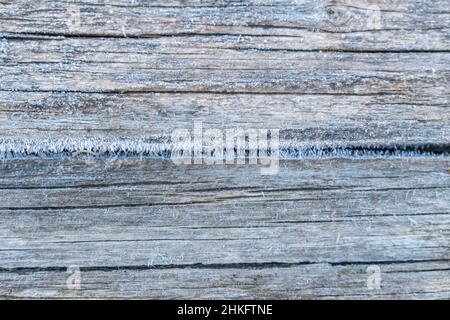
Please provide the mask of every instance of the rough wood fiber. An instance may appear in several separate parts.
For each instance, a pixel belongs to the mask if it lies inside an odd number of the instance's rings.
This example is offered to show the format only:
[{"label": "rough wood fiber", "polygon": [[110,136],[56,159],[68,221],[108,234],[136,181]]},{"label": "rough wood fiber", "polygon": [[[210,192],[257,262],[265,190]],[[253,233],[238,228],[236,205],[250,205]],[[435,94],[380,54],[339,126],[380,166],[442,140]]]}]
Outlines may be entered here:
[{"label": "rough wood fiber", "polygon": [[339,141],[347,143],[390,142],[399,144],[406,143],[449,143],[449,97],[447,91],[441,95],[405,93],[378,95],[325,95],[275,94],[271,95],[259,94],[157,93],[116,94],[51,92],[47,93],[23,92],[2,92],[0,96],[0,123],[3,130],[1,139],[21,139],[40,141],[48,139],[95,137],[168,137],[173,130],[179,128],[192,130],[195,121],[202,122],[205,128],[231,129],[236,127],[244,129],[258,128],[281,129],[281,138],[300,141],[322,142],[327,141]]},{"label": "rough wood fiber", "polygon": [[426,52],[398,53],[383,52],[378,53],[280,51],[275,54],[269,50],[254,50],[235,46],[237,39],[225,36],[147,39],[104,39],[80,38],[41,40],[3,40],[3,61],[1,90],[16,91],[67,91],[98,92],[138,92],[147,91],[259,93],[340,94],[382,94],[409,91],[425,92],[432,87],[437,93],[444,92],[449,75],[450,52],[437,52],[432,55]]},{"label": "rough wood fiber", "polygon": [[211,127],[220,128],[239,126],[246,128],[257,126],[293,130],[303,139],[310,140],[382,141],[435,143],[448,141],[448,90],[450,53],[426,53],[343,53],[247,51],[223,48],[228,43],[224,37],[202,38],[194,37],[151,39],[106,39],[6,40],[4,62],[0,75],[1,102],[0,119],[5,128],[14,128],[3,137],[32,133],[49,138],[79,135],[89,130],[93,136],[106,136],[147,135],[152,137],[167,134],[175,127],[191,127],[194,120],[203,121]]},{"label": "rough wood fiber", "polygon": [[[353,1],[199,1],[0,1],[0,158],[26,146],[21,159],[10,159],[0,163],[0,298],[191,298],[450,299],[449,131],[450,21],[449,0]],[[191,129],[194,121],[202,121],[205,128],[280,128],[282,142],[319,144],[336,142],[345,147],[421,145],[444,154],[438,156],[418,150],[413,157],[344,158],[282,161],[278,176],[261,176],[256,166],[179,166],[162,159],[112,157],[108,159],[77,153],[45,160],[32,150],[54,153],[52,145],[73,139],[82,152],[87,139],[147,139],[163,142],[175,128]],[[68,266],[81,267],[81,290],[68,289]],[[381,289],[369,290],[367,269],[374,265],[381,269]]]},{"label": "rough wood fiber", "polygon": [[284,1],[206,2],[202,1],[162,2],[119,1],[69,2],[26,2],[8,1],[1,7],[0,30],[5,31],[1,46],[0,120],[5,132],[3,138],[35,136],[37,141],[43,138],[83,137],[86,133],[98,137],[143,135],[153,137],[167,135],[175,127],[189,128],[196,119],[216,128],[268,126],[284,130],[288,136],[300,140],[338,140],[380,144],[385,142],[406,143],[448,143],[449,66],[447,1],[438,1],[425,5],[420,1],[353,3],[349,1]]},{"label": "rough wood fiber", "polygon": [[[0,180],[2,200],[0,215],[2,268],[0,274],[3,280],[0,294],[13,297],[118,297],[123,296],[144,298],[255,297],[315,298],[386,297],[449,298],[449,221],[448,204],[449,192],[448,161],[424,158],[411,160],[361,160],[293,161],[283,162],[279,176],[262,177],[256,167],[176,166],[169,161],[151,160],[70,160],[58,162],[42,160],[15,160],[4,163],[1,170],[6,173]],[[80,265],[82,272],[83,290],[75,291],[65,288],[66,270],[68,265]],[[386,280],[381,290],[371,291],[366,288],[367,268],[371,265],[379,265]]]},{"label": "rough wood fiber", "polygon": [[250,36],[262,47],[265,40],[269,39],[291,49],[370,50],[449,50],[449,24],[450,16],[447,0],[430,1],[416,0],[387,1],[319,0],[291,1],[287,0],[249,1],[128,1],[121,1],[3,1],[0,13],[0,32],[4,32],[6,37],[16,37],[20,35],[69,35],[85,37],[152,37],[190,35],[215,35],[220,34],[240,37],[239,40]]}]

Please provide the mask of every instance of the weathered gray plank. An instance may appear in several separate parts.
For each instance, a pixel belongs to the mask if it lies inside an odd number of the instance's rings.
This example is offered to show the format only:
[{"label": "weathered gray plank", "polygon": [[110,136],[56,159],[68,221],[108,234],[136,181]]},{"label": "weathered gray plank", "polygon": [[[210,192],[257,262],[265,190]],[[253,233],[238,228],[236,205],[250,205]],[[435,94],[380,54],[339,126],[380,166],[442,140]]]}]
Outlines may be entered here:
[{"label": "weathered gray plank", "polygon": [[244,50],[235,47],[235,39],[224,36],[208,38],[195,36],[191,37],[152,39],[97,39],[87,38],[40,40],[3,40],[3,65],[1,72],[0,90],[17,91],[71,91],[94,92],[144,92],[148,91],[179,92],[279,93],[322,94],[377,94],[415,92],[422,93],[433,88],[434,96],[447,91],[450,53],[375,53],[369,54],[334,52],[308,52]]},{"label": "weathered gray plank", "polygon": [[[3,92],[0,96],[0,124],[3,142],[13,139],[27,141],[29,149],[49,149],[56,144],[53,140],[60,140],[68,137],[82,141],[91,138],[115,139],[128,137],[167,138],[177,128],[192,130],[195,121],[203,123],[204,128],[215,128],[224,130],[237,127],[245,130],[258,128],[281,129],[281,139],[315,143],[328,142],[337,142],[362,145],[366,143],[381,144],[388,142],[400,145],[406,143],[449,143],[449,100],[448,92],[438,96],[414,94],[405,94],[353,96],[303,95],[207,94],[198,93],[186,94],[118,94]],[[17,141],[11,148],[19,148]]]},{"label": "weathered gray plank", "polygon": [[[205,121],[210,127],[223,128],[229,125],[243,127],[268,126],[284,130],[297,141],[355,141],[378,144],[382,141],[396,143],[448,143],[448,111],[449,53],[374,53],[370,54],[348,53],[284,52],[244,51],[227,48],[227,37],[214,37],[205,41],[197,37],[162,39],[65,39],[14,41],[5,41],[5,63],[1,70],[0,90],[8,91],[1,94],[1,124],[4,129],[13,128],[2,136],[18,138],[22,135],[37,134],[36,139],[60,137],[65,132],[67,136],[120,137],[139,134],[149,137],[168,135],[174,127],[191,128],[193,120]],[[171,93],[181,92],[187,95],[153,95],[155,91]],[[291,94],[283,97],[275,94]]]},{"label": "weathered gray plank", "polygon": [[[3,149],[10,147],[60,145],[53,138],[110,138],[143,136],[154,139],[169,135],[174,126],[185,128],[192,127],[192,119],[202,121],[211,127],[222,128],[229,124],[246,128],[258,125],[282,129],[282,139],[296,142],[317,141],[381,145],[391,143],[397,145],[412,143],[445,145],[448,141],[448,110],[449,56],[446,47],[418,49],[408,39],[417,44],[417,36],[402,23],[414,25],[417,32],[445,32],[446,1],[434,2],[424,10],[423,3],[411,1],[393,4],[385,1],[353,5],[349,2],[301,2],[294,4],[279,1],[262,4],[258,2],[232,2],[214,3],[193,1],[166,3],[80,3],[40,2],[31,9],[26,3],[13,2],[3,5],[4,15],[45,33],[74,8],[80,7],[83,14],[95,16],[96,28],[88,24],[76,25],[78,38],[6,39],[2,41],[1,96],[0,124],[5,133],[1,137],[22,139],[21,143],[14,144],[2,142]],[[138,19],[153,14],[161,18],[151,21],[152,25],[160,23],[168,30],[166,18],[177,25],[196,14],[199,25],[215,25],[207,19],[232,21],[228,15],[239,15],[248,8],[258,23],[250,24],[253,28],[264,20],[274,20],[264,27],[269,33],[261,37],[224,35],[217,31],[208,35],[198,32],[191,35],[179,30],[181,37],[163,37],[155,39],[118,39],[106,21],[132,16],[129,22],[140,26],[146,30],[150,27]],[[317,24],[324,11],[342,13],[341,5],[351,11],[372,12],[374,4],[380,7],[383,18],[389,20],[390,30],[376,30],[375,34],[361,27],[358,14],[347,22],[356,30],[365,31],[356,34],[339,25],[334,32],[313,32],[294,25],[289,31],[306,32],[306,45],[285,35],[270,32],[283,29],[275,26],[281,13],[304,26]],[[344,51],[348,35],[357,37],[352,40],[373,53],[337,52],[301,52],[321,49],[321,42]],[[408,36],[396,35],[403,49],[389,48],[392,39],[382,40],[384,32],[407,32]],[[447,36],[437,39],[433,36],[421,34],[420,46],[429,40],[439,46],[448,46]],[[35,32],[10,23],[4,23],[7,32]],[[187,95],[153,95],[158,92],[183,92]],[[238,27],[249,26],[244,18],[237,22]],[[428,23],[422,31],[417,16]],[[377,48],[367,43],[372,37],[376,38]],[[32,16],[16,20],[15,15]],[[38,26],[32,15],[39,15]],[[338,31],[346,32],[333,38]],[[394,49],[404,53],[387,52]],[[102,33],[106,38],[95,38]],[[285,97],[274,94],[291,94]]]},{"label": "weathered gray plank", "polygon": [[69,290],[66,284],[68,276],[65,269],[52,271],[20,272],[0,272],[0,296],[11,298],[97,298],[102,297],[113,298],[192,299],[250,299],[254,298],[267,299],[418,299],[449,299],[450,291],[448,262],[388,263],[381,265],[381,290],[369,290],[367,286],[368,270],[369,265],[332,265],[325,263],[302,265],[243,268],[237,266],[224,269],[191,267],[166,269],[144,269],[139,271],[110,269],[100,270],[81,270],[81,290]]},{"label": "weathered gray plank", "polygon": [[[0,298],[296,298],[353,299],[382,298],[450,299],[449,155],[427,154],[426,150],[449,153],[449,1],[309,1],[115,1],[71,2],[53,1],[2,1],[0,12],[0,158],[26,158],[0,162]],[[202,121],[205,128],[260,128],[281,129],[281,146],[363,148],[366,157],[326,159],[282,161],[278,176],[261,176],[259,166],[177,166],[168,160],[141,158],[140,148],[164,148],[169,135],[176,128],[192,129],[193,121]],[[66,284],[70,264],[81,267],[82,290],[70,290]],[[382,287],[374,291],[367,288],[368,266],[380,267]],[[404,146],[411,152],[384,157],[383,151]],[[379,147],[376,158],[367,156]]]},{"label": "weathered gray plank", "polygon": [[449,50],[449,23],[448,0],[433,1],[425,4],[420,0],[382,1],[357,1],[349,0],[327,1],[290,1],[286,0],[268,1],[189,1],[86,1],[81,2],[37,1],[3,1],[0,10],[0,30],[7,37],[23,34],[43,34],[87,36],[132,37],[146,37],[194,34],[223,34],[234,35],[247,41],[246,36],[256,37],[255,42],[263,46],[266,36],[277,36],[277,42],[283,48],[346,50]]},{"label": "weathered gray plank", "polygon": [[[170,162],[157,160],[124,160],[8,161],[2,164],[0,223],[2,294],[14,296],[82,297],[119,296],[160,298],[167,297],[247,297],[384,298],[388,297],[449,298],[448,277],[450,215],[448,211],[449,185],[448,161],[444,159],[358,160],[285,161],[278,176],[262,177],[256,167],[176,166]],[[64,290],[61,280],[68,265],[79,265],[86,280],[84,290],[77,292]],[[387,274],[382,291],[366,291],[366,267],[378,264]],[[236,276],[246,282],[252,278],[267,279],[251,282],[248,286],[235,283]],[[148,277],[162,279],[149,285]],[[341,273],[355,274],[356,278],[349,276],[336,276]],[[181,276],[168,281],[173,273]],[[204,276],[204,280],[197,282],[195,278]]]}]

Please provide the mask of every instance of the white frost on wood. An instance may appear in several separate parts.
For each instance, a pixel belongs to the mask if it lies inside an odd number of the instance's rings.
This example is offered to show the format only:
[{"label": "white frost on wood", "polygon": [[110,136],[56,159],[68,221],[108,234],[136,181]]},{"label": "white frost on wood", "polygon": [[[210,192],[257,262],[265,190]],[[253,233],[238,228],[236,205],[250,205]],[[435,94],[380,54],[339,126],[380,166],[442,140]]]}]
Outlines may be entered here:
[{"label": "white frost on wood", "polygon": [[[53,158],[58,159],[73,156],[120,157],[170,158],[173,153],[179,150],[197,150],[202,145],[194,142],[172,143],[169,138],[160,137],[159,139],[144,137],[104,138],[104,137],[95,138],[29,139],[24,138],[18,139],[0,139],[0,159],[43,158]],[[324,141],[320,142],[314,141],[303,142],[291,141],[281,141],[279,152],[280,159],[311,159],[334,158],[369,158],[400,157],[449,156],[447,145],[439,146],[437,152],[430,151],[429,144],[403,144],[387,143],[382,141],[360,142]],[[245,151],[258,151],[262,149],[254,144],[247,144]]]}]

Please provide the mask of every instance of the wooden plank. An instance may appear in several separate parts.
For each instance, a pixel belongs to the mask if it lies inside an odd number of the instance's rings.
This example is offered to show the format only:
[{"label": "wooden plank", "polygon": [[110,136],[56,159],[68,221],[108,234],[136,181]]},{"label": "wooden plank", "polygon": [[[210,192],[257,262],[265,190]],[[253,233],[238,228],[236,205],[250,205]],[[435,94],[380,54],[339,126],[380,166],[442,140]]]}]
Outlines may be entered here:
[{"label": "wooden plank", "polygon": [[[76,297],[125,296],[160,298],[167,297],[211,297],[221,294],[231,297],[378,297],[448,298],[448,264],[450,257],[448,239],[450,222],[448,208],[449,190],[448,159],[423,158],[409,160],[359,160],[286,161],[278,176],[261,176],[258,168],[251,166],[177,166],[168,161],[152,160],[69,160],[57,162],[53,160],[22,160],[8,161],[2,164],[0,223],[2,267],[0,274],[5,280],[0,294],[18,296]],[[79,293],[61,289],[61,280],[68,265],[77,265],[86,271],[86,288]],[[377,264],[389,273],[382,291],[366,291],[366,267]],[[244,283],[261,272],[268,281],[254,282],[248,287],[230,280],[241,276]],[[357,281],[350,277],[328,277],[340,273],[357,274]],[[150,285],[147,276],[164,279]],[[180,272],[180,277],[166,282],[167,277]],[[299,278],[298,285],[290,286],[291,281]],[[183,282],[184,277],[193,277],[192,281]],[[44,286],[33,286],[34,279]],[[195,281],[204,274],[204,281]],[[412,277],[402,274],[412,272]]]},{"label": "wooden plank", "polygon": [[82,269],[81,278],[82,290],[69,290],[66,284],[68,276],[65,269],[49,271],[44,270],[31,272],[0,272],[0,296],[10,298],[63,298],[77,299],[86,298],[95,299],[101,297],[113,298],[156,299],[252,299],[256,298],[263,299],[444,299],[448,300],[450,293],[448,262],[387,263],[380,266],[382,273],[382,288],[375,291],[367,289],[368,265],[333,265],[322,263],[308,265],[276,266],[265,266],[249,268],[236,266],[225,269],[189,267],[183,268],[175,266],[171,269],[150,268],[137,271],[105,269],[101,270]]},{"label": "wooden plank", "polygon": [[111,140],[134,137],[167,140],[175,129],[187,129],[192,131],[195,122],[202,122],[204,128],[228,129],[239,128],[244,130],[264,128],[281,130],[280,137],[283,141],[309,142],[313,144],[326,143],[365,144],[369,143],[381,145],[391,142],[398,145],[411,143],[432,144],[449,144],[448,109],[449,98],[448,93],[439,96],[414,94],[370,95],[365,96],[351,95],[307,95],[209,94],[205,93],[165,94],[144,93],[140,94],[106,94],[43,92],[2,92],[0,96],[0,126],[3,130],[1,140],[6,149],[6,141],[17,140],[9,149],[20,149],[20,140],[30,148],[49,149],[59,143],[69,145],[60,140],[69,138],[80,141],[92,138]]},{"label": "wooden plank", "polygon": [[[450,299],[449,129],[450,17],[448,0],[352,1],[223,0],[115,1],[12,1],[0,2],[0,230],[0,298],[191,298]],[[163,157],[174,147],[169,135],[177,128],[192,130],[194,122],[202,122],[204,129],[280,129],[281,160],[278,175],[261,176],[261,165],[176,165]],[[71,266],[81,269],[81,289],[75,290],[66,284]],[[369,287],[372,270],[380,270],[381,287]]]},{"label": "wooden plank", "polygon": [[[168,136],[174,127],[191,128],[193,120],[203,121],[212,128],[225,128],[229,126],[240,126],[244,129],[258,125],[284,130],[283,140],[306,141],[335,141],[380,144],[384,141],[398,144],[411,143],[448,143],[448,53],[427,53],[373,53],[369,55],[356,53],[276,52],[237,50],[227,48],[226,37],[216,37],[205,42],[196,37],[162,39],[68,39],[7,41],[5,65],[1,68],[1,101],[0,116],[2,128],[15,128],[4,134],[4,138],[18,138],[36,134],[34,145],[40,145],[39,139],[61,137],[62,132],[69,137],[121,137],[141,135],[150,138]],[[248,110],[243,116],[238,110]],[[172,94],[153,94],[159,91]]]},{"label": "wooden plank", "polygon": [[352,0],[322,1],[307,0],[294,2],[286,0],[266,1],[177,1],[124,1],[74,1],[63,2],[35,1],[31,3],[24,1],[3,1],[0,10],[0,31],[7,37],[12,37],[22,34],[110,37],[147,37],[195,34],[203,35],[226,34],[248,41],[247,36],[256,38],[252,41],[262,44],[269,36],[276,36],[282,47],[309,49],[342,50],[449,50],[449,23],[448,0],[435,1],[425,4],[420,0],[382,1],[356,1]]},{"label": "wooden plank", "polygon": [[322,52],[282,51],[276,52],[235,48],[235,39],[224,36],[206,38],[196,36],[192,37],[153,39],[102,39],[82,38],[42,40],[4,40],[4,62],[0,75],[1,79],[0,90],[17,91],[53,91],[112,92],[205,92],[252,93],[347,94],[377,94],[415,92],[432,92],[436,97],[441,93],[447,94],[446,86],[449,78],[448,64],[450,53],[380,53],[365,54],[348,52]]},{"label": "wooden plank", "polygon": [[[180,37],[165,37],[146,39],[120,39],[111,34],[107,25],[87,28],[76,37],[58,38],[43,36],[4,39],[2,43],[3,66],[1,70],[0,95],[0,122],[4,129],[3,139],[20,139],[20,142],[2,141],[3,150],[20,150],[30,146],[42,146],[44,153],[53,145],[68,146],[54,139],[73,137],[77,145],[83,137],[104,139],[128,138],[132,141],[137,135],[165,141],[174,127],[191,128],[193,120],[204,121],[206,126],[223,129],[230,125],[245,129],[256,125],[282,129],[282,139],[294,145],[301,142],[366,145],[436,144],[445,146],[448,142],[448,49],[414,49],[414,44],[403,43],[399,53],[389,52],[388,42],[380,41],[383,32],[404,32],[399,24],[389,30],[375,30],[376,34],[361,29],[354,40],[373,53],[341,52],[322,52],[314,37],[322,32],[293,28],[307,33],[309,47],[304,47],[303,43],[277,33],[254,37],[226,35],[217,32],[193,34],[179,33]],[[200,15],[206,19],[223,18],[230,21],[226,14],[237,14],[246,8],[252,8],[259,19],[277,19],[267,11],[282,13],[303,23],[318,23],[310,17],[318,17],[325,7],[330,10],[343,4],[345,10],[371,11],[374,4],[329,3],[303,2],[288,5],[284,1],[262,4],[258,2],[210,4],[195,1],[158,4],[130,3],[38,3],[39,9],[31,9],[24,3],[12,2],[4,6],[4,11],[26,15],[63,15],[79,5],[82,12],[100,16],[95,21],[105,21],[105,17],[114,18],[116,8],[120,17],[134,16],[129,20],[141,24],[134,14],[141,11],[143,15],[179,12],[175,24],[192,14],[199,15],[204,10],[214,10],[214,15]],[[397,19],[411,19],[420,32],[441,31],[437,17],[445,16],[445,2],[436,2],[425,11],[421,3],[411,1],[399,4],[396,12],[389,2],[376,3],[383,14],[393,14]],[[413,15],[434,17],[433,27],[421,31]],[[446,46],[448,37],[421,36],[421,38]],[[39,28],[45,30],[45,23],[51,24],[59,19],[39,19]],[[380,49],[363,42],[372,37],[377,39]],[[354,34],[341,28],[338,40]],[[337,45],[327,32],[324,41],[328,45]],[[407,31],[416,44],[418,36]],[[356,28],[359,19],[348,20]],[[409,37],[396,36],[402,42]],[[158,95],[154,92],[171,93]],[[167,20],[163,24],[167,30]]]}]

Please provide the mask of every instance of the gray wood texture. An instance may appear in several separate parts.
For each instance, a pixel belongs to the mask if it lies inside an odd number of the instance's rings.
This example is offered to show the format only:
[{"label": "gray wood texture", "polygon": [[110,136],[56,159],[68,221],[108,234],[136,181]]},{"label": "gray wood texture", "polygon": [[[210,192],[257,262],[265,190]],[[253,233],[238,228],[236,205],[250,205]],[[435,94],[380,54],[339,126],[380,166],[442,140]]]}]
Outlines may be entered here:
[{"label": "gray wood texture", "polygon": [[[148,299],[179,298],[408,299],[450,299],[450,162],[449,101],[450,97],[450,1],[348,1],[251,1],[139,1],[4,1],[0,1],[0,298],[125,298]],[[166,149],[173,129],[192,129],[194,121],[202,121],[205,128],[280,129],[281,146],[286,150],[277,175],[262,176],[258,165],[177,165],[158,156],[139,153],[142,148]],[[326,150],[314,159],[288,154],[293,147]],[[81,268],[81,288],[67,286],[69,266]],[[327,147],[362,151],[363,156],[327,154]],[[367,286],[373,267],[380,268],[380,288]],[[386,151],[399,149],[406,153],[386,155]]]},{"label": "gray wood texture", "polygon": [[[389,298],[393,297],[448,298],[450,290],[448,260],[450,222],[448,212],[449,184],[448,163],[438,159],[390,160],[352,160],[292,161],[283,162],[279,175],[262,177],[257,167],[240,166],[175,166],[171,161],[129,159],[125,160],[71,160],[56,162],[52,160],[17,160],[4,163],[1,170],[6,173],[0,180],[2,198],[1,213],[2,296],[19,297],[76,297],[195,298],[204,297],[251,298],[332,298]],[[66,270],[68,265],[80,265],[82,273],[82,290],[66,289]],[[382,290],[371,291],[367,289],[367,266],[379,265],[382,271]]]}]

